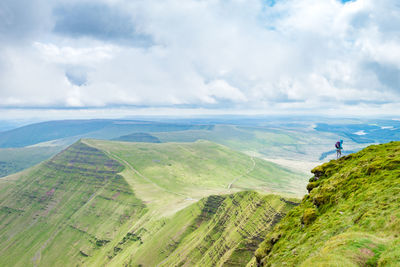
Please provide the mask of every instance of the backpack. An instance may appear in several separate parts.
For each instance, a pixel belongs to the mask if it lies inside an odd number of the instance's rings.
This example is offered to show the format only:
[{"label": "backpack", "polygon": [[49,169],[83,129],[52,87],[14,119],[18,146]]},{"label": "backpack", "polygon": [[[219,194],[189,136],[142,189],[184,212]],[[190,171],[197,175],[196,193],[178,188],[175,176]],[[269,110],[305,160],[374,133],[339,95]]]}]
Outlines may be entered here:
[{"label": "backpack", "polygon": [[336,149],[338,149],[342,146],[341,145],[339,141],[338,142],[337,141],[335,145]]}]

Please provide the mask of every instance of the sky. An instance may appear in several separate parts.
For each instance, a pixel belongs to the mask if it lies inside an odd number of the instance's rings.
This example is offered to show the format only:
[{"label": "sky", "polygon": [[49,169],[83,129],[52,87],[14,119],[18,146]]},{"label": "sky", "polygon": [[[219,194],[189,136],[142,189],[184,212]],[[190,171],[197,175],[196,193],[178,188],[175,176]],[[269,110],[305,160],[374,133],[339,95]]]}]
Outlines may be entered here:
[{"label": "sky", "polygon": [[296,114],[361,115],[400,114],[400,2],[396,0],[358,0],[350,1],[328,0],[108,0],[1,0],[0,5],[0,120],[15,117],[114,117],[134,115],[249,114]]}]

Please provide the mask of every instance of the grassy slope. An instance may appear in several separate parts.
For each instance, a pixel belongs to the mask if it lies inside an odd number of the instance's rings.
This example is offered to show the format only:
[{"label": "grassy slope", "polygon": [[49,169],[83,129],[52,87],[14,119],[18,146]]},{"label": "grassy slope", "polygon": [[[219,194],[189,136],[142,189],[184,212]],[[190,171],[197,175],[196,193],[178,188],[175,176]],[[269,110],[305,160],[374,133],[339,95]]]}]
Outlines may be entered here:
[{"label": "grassy slope", "polygon": [[[263,191],[285,191],[287,195],[296,196],[303,180],[301,176],[259,159],[253,159],[244,154],[232,151],[226,147],[206,141],[200,141],[193,143],[181,143],[147,144],[124,142],[89,140],[83,140],[88,144],[101,150],[127,167],[121,174],[131,186],[137,195],[146,205],[150,210],[142,219],[132,227],[129,231],[139,237],[141,242],[130,244],[120,244],[111,242],[108,251],[117,247],[118,253],[112,258],[108,264],[117,266],[130,263],[141,264],[145,266],[152,266],[174,251],[193,249],[192,244],[185,243],[177,248],[171,244],[171,240],[179,239],[180,244],[183,235],[190,235],[185,229],[192,228],[197,215],[201,210],[198,204],[191,205],[198,200],[211,194],[219,194],[236,192],[241,190],[252,189]],[[103,254],[90,260],[90,264],[97,265],[109,260],[108,254]],[[264,221],[263,225],[253,226],[253,234],[256,229],[267,229],[270,225]],[[275,208],[280,209],[281,201],[275,203],[271,197],[271,203]],[[204,232],[192,233],[191,238],[200,238]],[[190,205],[190,207],[180,212],[171,219],[175,212]],[[239,236],[235,236],[230,242],[236,244]],[[206,266],[214,266],[209,261],[205,261]],[[238,223],[236,216],[230,223]],[[248,258],[255,247],[247,254]],[[252,220],[256,221],[257,213]],[[260,210],[266,207],[260,206]],[[228,189],[229,184],[233,185]]]},{"label": "grassy slope", "polygon": [[257,251],[256,255],[260,263],[267,266],[280,266],[284,265],[293,266],[352,266],[400,266],[400,211],[398,207],[400,200],[400,142],[392,142],[387,144],[371,146],[355,154],[322,165],[312,170],[315,175],[308,186],[310,193],[303,198],[301,205],[295,208],[278,224],[273,233],[268,234],[266,239]]},{"label": "grassy slope", "polygon": [[[252,189],[267,192],[279,192],[293,196],[298,196],[303,194],[302,188],[305,183],[304,177],[294,172],[284,169],[278,165],[255,158],[250,157],[242,153],[234,151],[224,146],[203,140],[192,143],[164,143],[158,144],[87,140],[85,142],[106,152],[122,163],[130,165],[131,171],[123,174],[128,181],[133,176],[139,189],[138,181],[142,184],[153,185],[153,192],[148,196],[143,194],[140,198],[151,201],[155,192],[159,193],[161,198],[165,193],[183,199],[198,199],[211,194],[220,194]],[[140,192],[149,190],[136,190]]]},{"label": "grassy slope", "polygon": [[128,229],[131,223],[141,216],[145,210],[142,202],[136,198],[129,186],[123,178],[117,174],[124,167],[117,162],[108,158],[104,153],[79,142],[69,148],[52,159],[20,174],[5,178],[0,184],[0,266],[28,266],[38,264],[42,266],[73,265],[80,264],[86,260],[86,255],[95,255],[108,240],[120,238],[121,229]]},{"label": "grassy slope", "polygon": [[94,257],[90,257],[86,263],[89,266],[98,266],[106,264],[108,266],[221,266],[244,266],[252,257],[258,245],[262,241],[261,237],[270,231],[273,225],[292,208],[293,204],[273,195],[266,196],[255,192],[246,191],[228,195],[209,196],[169,217],[165,217],[158,220],[150,220],[145,214],[144,219],[133,225],[128,234],[131,238],[126,238],[117,243],[113,241],[106,246],[106,250],[113,251],[112,257],[109,253],[98,254]]},{"label": "grassy slope", "polygon": [[10,148],[0,149],[0,178],[20,171],[35,165],[43,161],[48,159],[60,151],[61,151],[62,147],[54,146],[50,146],[46,147],[34,147],[14,148]]},{"label": "grassy slope", "polygon": [[[175,215],[176,211],[195,203],[199,199],[212,193],[230,193],[250,188],[276,190],[285,190],[293,196],[299,186],[295,183],[291,184],[281,176],[288,175],[301,183],[302,177],[261,160],[253,159],[246,155],[207,141],[202,141],[191,144],[149,144],[88,140],[83,140],[73,145],[50,160],[23,172],[0,179],[0,265],[11,266],[43,266],[72,265],[99,266],[107,263],[118,266],[135,259],[153,260],[154,250],[158,252],[154,258],[161,263],[170,251],[189,251],[193,260],[212,265],[216,258],[201,258],[193,245],[193,239],[200,239],[209,227],[216,227],[216,222],[210,219],[202,221],[201,228],[196,229],[198,222],[196,218],[201,217],[207,200],[201,201]],[[251,235],[269,228],[271,209],[267,209],[266,214],[262,215],[263,205],[268,203],[276,210],[286,210],[287,206],[277,198],[260,196],[254,192],[230,197],[222,197],[225,204],[232,208],[219,211],[218,223],[228,214],[232,216],[226,223],[226,232],[223,239],[212,236],[221,247],[229,246],[230,250],[224,254],[226,259],[237,261],[229,255],[236,255],[237,244],[244,233]],[[248,258],[255,248],[255,243],[250,244],[243,251]],[[183,245],[171,247],[170,240],[178,237]],[[175,256],[168,260],[175,261],[183,260]],[[242,224],[246,232],[236,228]],[[208,239],[199,243],[205,246]],[[248,209],[255,211],[249,214]]]}]

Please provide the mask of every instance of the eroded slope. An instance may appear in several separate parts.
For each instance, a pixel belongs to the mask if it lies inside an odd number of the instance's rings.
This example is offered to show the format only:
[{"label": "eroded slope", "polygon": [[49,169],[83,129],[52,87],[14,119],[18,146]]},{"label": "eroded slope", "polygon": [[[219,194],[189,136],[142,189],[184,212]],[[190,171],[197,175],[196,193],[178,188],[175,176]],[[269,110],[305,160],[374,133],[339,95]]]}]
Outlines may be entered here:
[{"label": "eroded slope", "polygon": [[277,196],[271,195],[266,196],[255,192],[242,192],[234,194],[210,196],[180,211],[172,217],[144,227],[139,227],[133,230],[143,242],[139,249],[133,254],[126,253],[115,259],[114,264],[119,265],[130,263],[134,266],[138,265],[147,266],[245,266],[252,257],[263,236],[270,231],[275,224],[293,207],[293,203],[288,202]]},{"label": "eroded slope", "polygon": [[37,166],[32,170],[22,173],[18,179],[5,178],[0,188],[0,265],[7,266],[29,266],[34,265],[47,266],[74,265],[85,262],[88,257],[94,255],[106,244],[120,235],[121,229],[127,228],[127,222],[135,221],[144,211],[144,205],[134,194],[123,178],[118,173],[124,168],[118,162],[109,158],[102,152],[79,141],[52,159]]}]

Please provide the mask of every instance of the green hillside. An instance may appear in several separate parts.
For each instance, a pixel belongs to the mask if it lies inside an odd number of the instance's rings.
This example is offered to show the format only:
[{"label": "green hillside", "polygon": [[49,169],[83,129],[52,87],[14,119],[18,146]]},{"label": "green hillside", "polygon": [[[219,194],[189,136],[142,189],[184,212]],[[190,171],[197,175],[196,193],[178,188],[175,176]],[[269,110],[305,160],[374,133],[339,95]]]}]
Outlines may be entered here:
[{"label": "green hillside", "polygon": [[399,207],[400,199],[400,142],[392,142],[387,144],[371,146],[357,153],[324,164],[312,170],[315,175],[310,181],[307,187],[310,192],[303,199],[300,205],[289,212],[266,238],[256,253],[258,263],[263,266],[400,266],[400,211]]},{"label": "green hillside", "polygon": [[[157,201],[164,195],[187,199],[197,199],[213,194],[229,193],[246,190],[256,190],[269,193],[273,192],[291,196],[302,196],[305,192],[306,180],[304,176],[283,168],[278,165],[232,150],[227,147],[209,141],[201,140],[191,143],[164,143],[156,144],[107,141],[89,139],[84,142],[105,152],[111,157],[128,167],[121,174],[139,189],[143,184],[152,186],[152,192],[150,196],[142,194],[141,198],[151,201],[157,193]],[[138,190],[138,192],[148,192],[149,190]]]},{"label": "green hillside", "polygon": [[315,175],[307,185],[308,193],[299,204],[275,195],[264,195],[256,192],[280,192],[287,197],[301,195],[305,185],[302,176],[273,164],[208,141],[199,141],[192,143],[139,143],[95,140],[89,139],[79,141],[47,161],[25,171],[0,179],[0,266],[240,266],[398,266],[400,262],[400,213],[399,209],[400,173],[400,142],[371,146],[359,152],[324,164],[312,170]]},{"label": "green hillside", "polygon": [[145,266],[179,264],[184,263],[205,266],[227,263],[241,264],[250,259],[260,241],[259,236],[264,236],[292,205],[279,197],[262,195],[255,192],[237,192],[250,189],[266,192],[284,191],[287,196],[299,195],[304,182],[302,176],[261,160],[231,150],[226,147],[209,142],[155,144],[90,140],[81,140],[52,158],[32,168],[0,179],[0,266],[100,266],[104,265],[117,266],[141,264]]},{"label": "green hillside", "polygon": [[94,255],[105,244],[114,238],[118,238],[121,231],[128,228],[145,210],[144,205],[135,195],[124,179],[118,173],[124,168],[118,162],[109,158],[102,152],[80,142],[75,144],[49,161],[43,163],[28,171],[0,180],[0,266],[31,266],[35,265],[46,266],[78,265],[84,261],[87,256]]},{"label": "green hillside", "polygon": [[[284,202],[280,197],[272,195],[264,196],[257,193],[248,191],[229,195],[215,196],[208,197],[180,211],[171,218],[162,220],[162,227],[156,231],[146,228],[146,232],[141,229],[136,231],[144,233],[143,244],[136,253],[125,259],[134,264],[146,266],[245,266],[252,257],[260,241],[260,236],[265,235],[280,218],[291,208],[292,204]],[[125,258],[126,253],[120,259],[116,259],[114,263]]]}]

